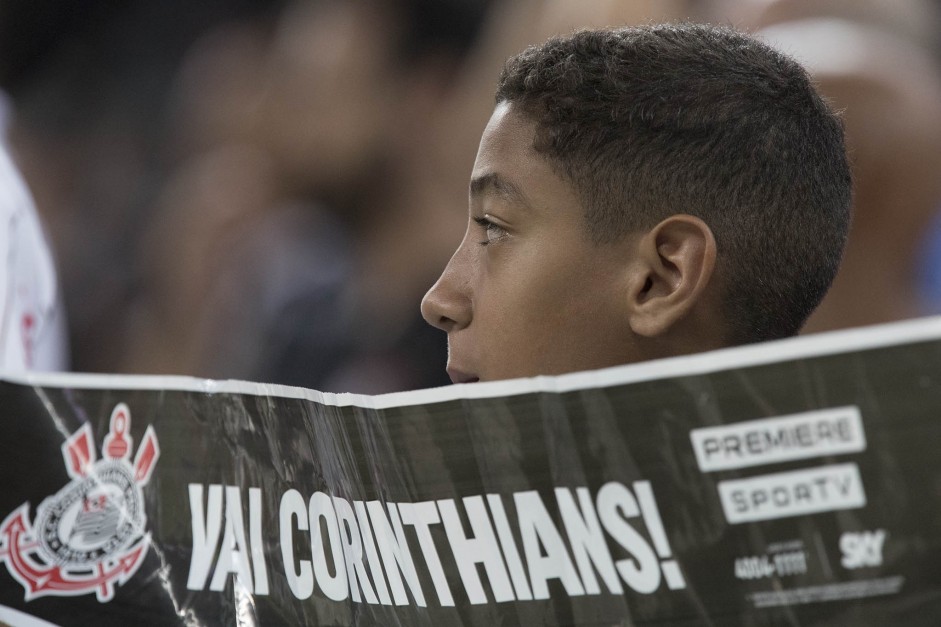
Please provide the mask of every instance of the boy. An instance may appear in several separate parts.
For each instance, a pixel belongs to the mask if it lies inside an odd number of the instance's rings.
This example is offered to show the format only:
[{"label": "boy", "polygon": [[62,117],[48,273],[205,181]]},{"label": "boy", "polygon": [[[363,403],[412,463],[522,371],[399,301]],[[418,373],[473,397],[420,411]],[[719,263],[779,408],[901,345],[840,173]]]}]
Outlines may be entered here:
[{"label": "boy", "polygon": [[532,48],[509,60],[499,80],[495,111],[484,131],[471,177],[469,219],[465,238],[421,305],[426,321],[448,332],[448,375],[457,383],[586,370],[795,335],[821,299],[835,275],[848,231],[851,184],[841,122],[815,91],[805,71],[791,59],[746,36],[724,28],[687,24],[579,32]]}]

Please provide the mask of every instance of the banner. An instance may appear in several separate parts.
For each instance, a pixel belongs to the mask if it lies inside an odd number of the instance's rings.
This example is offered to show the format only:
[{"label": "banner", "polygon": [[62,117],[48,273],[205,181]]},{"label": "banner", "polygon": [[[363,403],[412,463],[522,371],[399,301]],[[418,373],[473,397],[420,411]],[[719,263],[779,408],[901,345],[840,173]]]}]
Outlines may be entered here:
[{"label": "banner", "polygon": [[938,625],[941,616],[941,318],[814,336],[588,373],[442,388],[374,397],[326,394],[295,388],[177,378],[64,375],[9,377],[1,381],[0,622],[13,625],[823,625]]}]

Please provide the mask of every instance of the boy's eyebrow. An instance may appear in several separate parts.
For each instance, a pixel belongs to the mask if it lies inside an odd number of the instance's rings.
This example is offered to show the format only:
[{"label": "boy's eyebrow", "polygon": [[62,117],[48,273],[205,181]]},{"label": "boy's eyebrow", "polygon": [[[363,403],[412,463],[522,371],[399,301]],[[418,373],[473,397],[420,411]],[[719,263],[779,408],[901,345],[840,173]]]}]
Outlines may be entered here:
[{"label": "boy's eyebrow", "polygon": [[530,203],[522,191],[519,186],[503,177],[499,173],[493,172],[489,172],[473,178],[470,181],[469,189],[471,197],[477,197],[491,190],[499,196],[507,201],[529,207]]}]

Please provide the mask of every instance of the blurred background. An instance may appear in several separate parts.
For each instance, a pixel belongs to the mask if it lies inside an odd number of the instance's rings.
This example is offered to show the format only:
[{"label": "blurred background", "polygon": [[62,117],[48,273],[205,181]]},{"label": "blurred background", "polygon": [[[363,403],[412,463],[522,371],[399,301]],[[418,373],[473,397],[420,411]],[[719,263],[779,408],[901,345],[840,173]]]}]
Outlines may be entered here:
[{"label": "blurred background", "polygon": [[57,266],[67,320],[70,370],[92,372],[175,374],[283,383],[339,392],[379,393],[445,384],[445,335],[422,322],[418,304],[461,239],[466,219],[466,186],[481,132],[492,110],[494,86],[504,59],[531,43],[578,28],[682,19],[729,24],[755,33],[802,61],[845,117],[856,183],[854,222],[843,268],[830,294],[807,326],[807,333],[941,312],[941,0],[204,0],[196,3],[179,0],[0,0],[0,84],[6,144],[35,199]]}]

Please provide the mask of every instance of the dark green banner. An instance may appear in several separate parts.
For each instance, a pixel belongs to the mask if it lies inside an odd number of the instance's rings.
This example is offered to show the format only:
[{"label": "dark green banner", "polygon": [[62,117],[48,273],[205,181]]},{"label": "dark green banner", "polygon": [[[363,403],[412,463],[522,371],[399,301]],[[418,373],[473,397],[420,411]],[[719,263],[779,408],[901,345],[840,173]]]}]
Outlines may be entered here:
[{"label": "dark green banner", "polygon": [[58,375],[7,378],[0,385],[2,491],[0,505],[0,622],[19,625],[425,625],[938,625],[941,617],[941,320],[931,319],[847,333],[830,334],[591,373],[445,388],[376,397],[325,394],[298,389],[192,379]]}]

